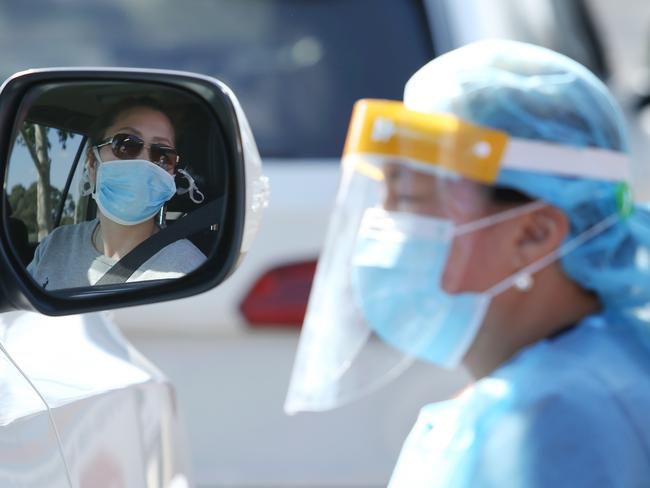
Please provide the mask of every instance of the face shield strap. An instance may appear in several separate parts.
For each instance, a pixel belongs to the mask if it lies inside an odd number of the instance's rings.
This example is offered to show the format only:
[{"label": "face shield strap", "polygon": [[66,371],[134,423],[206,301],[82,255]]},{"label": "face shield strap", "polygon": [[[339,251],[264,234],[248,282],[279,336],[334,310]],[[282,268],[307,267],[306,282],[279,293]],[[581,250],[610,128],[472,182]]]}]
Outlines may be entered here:
[{"label": "face shield strap", "polygon": [[504,153],[501,167],[507,169],[540,173],[548,173],[558,176],[570,176],[617,182],[630,180],[630,158],[626,153],[591,147],[581,147],[564,145],[527,139],[510,138]]},{"label": "face shield strap", "polygon": [[450,114],[425,114],[406,109],[401,102],[382,100],[361,100],[355,104],[349,130],[344,149],[343,157],[355,154],[371,155],[386,159],[411,161],[435,171],[463,176],[478,182],[489,184],[496,181],[499,169],[499,163],[508,140],[507,134],[468,123]]},{"label": "face shield strap", "polygon": [[355,105],[344,149],[344,157],[355,154],[386,159],[410,161],[422,168],[456,175],[484,184],[494,184],[502,169],[572,177],[580,177],[613,182],[630,181],[630,158],[626,153],[591,147],[579,147],[529,139],[513,138],[505,132],[469,123],[453,115],[444,113],[436,114],[418,112],[407,109],[401,102],[382,100],[360,100]]}]

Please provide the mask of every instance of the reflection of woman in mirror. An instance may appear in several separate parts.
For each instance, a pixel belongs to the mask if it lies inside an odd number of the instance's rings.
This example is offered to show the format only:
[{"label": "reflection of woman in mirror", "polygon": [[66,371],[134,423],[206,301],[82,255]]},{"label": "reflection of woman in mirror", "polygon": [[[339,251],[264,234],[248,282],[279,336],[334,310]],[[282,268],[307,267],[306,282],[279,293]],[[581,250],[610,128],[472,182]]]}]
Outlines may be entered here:
[{"label": "reflection of woman in mirror", "polygon": [[[176,132],[171,120],[155,101],[143,98],[127,100],[118,104],[97,120],[89,135],[90,148],[82,184],[82,194],[91,194],[98,207],[98,219],[57,228],[39,244],[28,270],[39,284],[48,289],[68,288],[93,285],[118,261],[142,242],[159,230],[154,219],[165,203],[177,193],[174,177],[177,171],[189,181],[190,196],[195,203],[200,203],[203,198],[188,173],[178,168],[179,158],[175,148]],[[167,246],[151,257],[131,275],[127,281],[133,281],[178,278],[197,268],[206,258],[188,239],[182,239]]]}]

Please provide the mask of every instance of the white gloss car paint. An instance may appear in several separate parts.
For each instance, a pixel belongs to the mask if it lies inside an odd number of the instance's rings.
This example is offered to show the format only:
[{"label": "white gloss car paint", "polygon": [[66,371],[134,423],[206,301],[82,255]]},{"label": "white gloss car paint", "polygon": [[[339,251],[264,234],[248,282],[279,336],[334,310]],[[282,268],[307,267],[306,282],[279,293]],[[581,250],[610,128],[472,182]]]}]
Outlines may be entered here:
[{"label": "white gloss car paint", "polygon": [[100,313],[60,317],[47,317],[35,313],[12,312],[0,315],[0,341],[2,345],[0,389],[0,487],[30,487],[137,488],[187,487],[192,485],[185,440],[173,388],[164,376],[127,342],[116,327]]}]

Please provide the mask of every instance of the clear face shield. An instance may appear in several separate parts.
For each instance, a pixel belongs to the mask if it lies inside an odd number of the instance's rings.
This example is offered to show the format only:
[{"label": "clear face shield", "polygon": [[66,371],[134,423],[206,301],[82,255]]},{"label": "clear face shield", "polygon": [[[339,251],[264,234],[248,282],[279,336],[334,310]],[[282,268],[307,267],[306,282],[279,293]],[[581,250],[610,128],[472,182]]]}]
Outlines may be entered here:
[{"label": "clear face shield", "polygon": [[489,195],[500,168],[521,165],[521,155],[540,143],[512,140],[504,133],[469,124],[451,115],[432,115],[409,111],[399,102],[362,100],[355,106],[342,161],[343,173],[339,192],[315,278],[285,406],[287,412],[330,410],[373,391],[401,374],[418,358],[449,369],[458,366],[475,338],[494,296],[513,286],[522,285],[530,269],[506,274],[498,263],[499,224],[547,205],[536,201],[495,211]]}]

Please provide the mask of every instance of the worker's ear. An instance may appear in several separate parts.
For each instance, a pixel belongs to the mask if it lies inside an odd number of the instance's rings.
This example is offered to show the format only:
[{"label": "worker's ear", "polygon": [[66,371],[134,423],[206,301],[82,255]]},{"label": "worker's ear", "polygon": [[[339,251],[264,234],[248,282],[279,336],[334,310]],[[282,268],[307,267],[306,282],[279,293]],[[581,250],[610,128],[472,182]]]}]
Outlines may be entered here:
[{"label": "worker's ear", "polygon": [[567,236],[570,226],[569,221],[564,212],[555,207],[549,205],[518,217],[516,230],[513,235],[514,241],[513,265],[520,269],[536,261],[558,249]]}]

